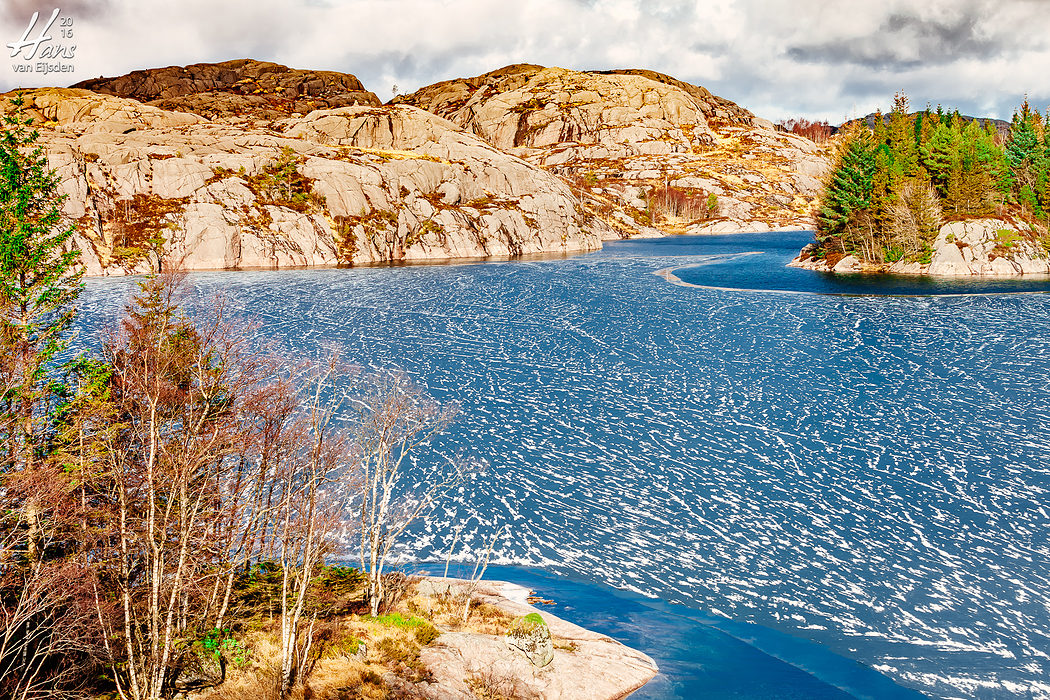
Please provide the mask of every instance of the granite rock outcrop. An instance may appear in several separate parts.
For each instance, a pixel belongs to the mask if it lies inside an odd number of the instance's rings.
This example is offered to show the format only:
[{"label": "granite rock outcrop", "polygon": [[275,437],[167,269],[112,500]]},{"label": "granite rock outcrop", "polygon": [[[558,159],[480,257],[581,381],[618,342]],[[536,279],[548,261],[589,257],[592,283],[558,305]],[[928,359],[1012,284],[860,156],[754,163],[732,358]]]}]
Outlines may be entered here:
[{"label": "granite rock outcrop", "polygon": [[77,89],[43,89],[26,93],[27,111],[41,127],[41,144],[61,179],[65,215],[78,226],[75,244],[81,248],[88,274],[118,274],[156,269],[164,257],[191,269],[283,267],[510,256],[598,249],[602,239],[618,235],[602,220],[588,213],[564,181],[536,166],[502,152],[442,118],[408,106],[357,106],[320,110],[263,124],[234,124]]},{"label": "granite rock outcrop", "polygon": [[[539,700],[616,700],[627,696],[653,678],[658,671],[656,663],[648,656],[599,633],[581,627],[526,603],[528,590],[516,585],[498,581],[480,581],[471,594],[478,603],[492,606],[515,617],[541,616],[544,630],[558,642],[550,649],[551,659],[540,667],[500,635],[448,631],[441,634],[436,643],[423,649],[421,659],[433,673],[433,682],[425,686],[421,684],[410,689],[416,696],[444,700],[470,700],[477,697],[466,681],[472,677],[482,676],[498,681],[506,696],[535,698]],[[417,589],[435,595],[461,595],[472,588],[469,581],[433,577],[422,580]]]},{"label": "granite rock outcrop", "polygon": [[246,59],[238,59],[217,63],[205,63],[134,71],[123,76],[85,80],[73,86],[102,94],[133,99],[167,110],[193,112],[209,117],[247,114],[255,117],[278,118],[293,113],[305,113],[317,109],[357,105],[380,105],[380,100],[353,75],[332,71],[296,70],[276,63]]},{"label": "granite rock outcrop", "polygon": [[396,98],[394,102],[418,106],[450,120],[500,148],[568,179],[596,211],[603,212],[612,220],[656,229],[662,233],[702,233],[811,227],[812,209],[829,163],[822,148],[807,139],[775,130],[772,124],[698,86],[650,71],[634,70],[580,72],[521,63],[471,78],[444,81]]}]

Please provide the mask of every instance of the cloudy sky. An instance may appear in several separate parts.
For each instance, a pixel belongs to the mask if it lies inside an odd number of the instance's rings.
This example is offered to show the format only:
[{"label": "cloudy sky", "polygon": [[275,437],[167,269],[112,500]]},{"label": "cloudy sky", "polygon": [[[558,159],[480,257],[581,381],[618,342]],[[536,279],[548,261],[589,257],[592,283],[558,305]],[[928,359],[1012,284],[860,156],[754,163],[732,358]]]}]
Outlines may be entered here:
[{"label": "cloudy sky", "polygon": [[[0,90],[17,86],[64,85],[91,77],[118,75],[135,69],[248,57],[274,61],[294,67],[352,72],[385,101],[395,84],[404,92],[443,79],[474,75],[512,63],[527,62],[577,69],[650,68],[706,87],[770,119],[803,116],[836,122],[888,106],[895,91],[904,89],[915,107],[941,103],[974,115],[1008,117],[1026,93],[1041,110],[1050,105],[1050,0],[795,0],[719,0],[696,2],[669,0],[207,0],[0,0],[0,45],[19,41],[36,9],[42,16],[28,39],[35,39],[55,8],[62,10],[43,45],[75,45],[72,74],[15,73],[14,65],[27,63],[28,47],[0,69]],[[73,37],[60,37],[62,21]]]}]

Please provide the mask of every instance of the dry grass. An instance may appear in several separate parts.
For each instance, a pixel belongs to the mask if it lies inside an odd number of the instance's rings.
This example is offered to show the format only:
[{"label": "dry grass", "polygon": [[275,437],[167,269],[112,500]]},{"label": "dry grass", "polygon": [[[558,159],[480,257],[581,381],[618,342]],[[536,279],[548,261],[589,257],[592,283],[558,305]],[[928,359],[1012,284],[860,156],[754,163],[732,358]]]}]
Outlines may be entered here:
[{"label": "dry grass", "polygon": [[414,594],[406,598],[403,604],[406,609],[414,614],[429,620],[439,628],[483,634],[502,635],[515,617],[493,605],[472,598],[468,619],[465,624],[462,619],[465,600],[462,596],[451,594],[432,596],[422,596]]},{"label": "dry grass", "polygon": [[537,700],[541,697],[535,690],[524,684],[516,676],[490,668],[473,671],[465,681],[479,700]]},{"label": "dry grass", "polygon": [[[378,619],[352,615],[316,623],[314,643],[317,654],[307,677],[301,680],[291,696],[292,700],[338,700],[354,698],[386,698],[401,697],[403,692],[390,688],[383,678],[383,674],[392,673],[409,684],[431,680],[430,672],[420,660],[421,643],[417,638],[417,630],[427,628],[430,624],[411,627],[401,626]],[[279,680],[280,656],[279,631],[272,621],[261,629],[246,634],[241,642],[250,649],[250,661],[242,668],[228,667],[227,681],[221,686],[201,696],[201,700],[276,700],[276,690]],[[358,654],[361,643],[366,648],[363,654]]]},{"label": "dry grass", "polygon": [[[451,630],[498,636],[505,634],[515,617],[494,605],[472,598],[467,623],[462,620],[465,597],[461,595],[422,595],[410,584],[401,601],[387,614],[377,618],[353,614],[345,614],[317,620],[314,627],[315,662],[292,695],[293,700],[340,700],[354,698],[399,698],[411,695],[413,685],[433,679],[420,657],[423,647],[435,641],[438,631]],[[277,619],[259,620],[238,640],[250,650],[249,662],[240,669],[229,665],[227,680],[222,686],[200,696],[200,700],[275,700],[280,664],[279,626]],[[518,687],[513,678],[502,678],[491,672],[477,671],[467,680],[479,698],[533,698],[528,687]],[[562,641],[557,648],[572,652],[574,645]],[[399,680],[388,683],[383,679],[392,673]]]}]

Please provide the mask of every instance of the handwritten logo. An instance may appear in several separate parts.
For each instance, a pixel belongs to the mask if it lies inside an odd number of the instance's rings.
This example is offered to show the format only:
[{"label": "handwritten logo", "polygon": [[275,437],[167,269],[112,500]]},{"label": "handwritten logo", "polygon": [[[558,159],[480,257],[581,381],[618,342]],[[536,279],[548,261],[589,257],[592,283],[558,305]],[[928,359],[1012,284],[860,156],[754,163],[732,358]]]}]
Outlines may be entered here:
[{"label": "handwritten logo", "polygon": [[[42,23],[39,33],[35,38],[30,38],[38,24],[40,13],[34,12],[24,32],[18,41],[5,44],[11,50],[10,58],[15,59],[22,58],[21,62],[12,63],[12,70],[17,73],[29,73],[33,72],[45,74],[59,72],[63,73],[75,71],[75,66],[67,61],[74,59],[77,45],[64,42],[74,38],[73,17],[61,17],[61,8],[54,9],[46,23]],[[56,42],[49,32],[57,19],[59,23],[60,37],[63,41]],[[39,59],[35,64],[29,62]]]}]

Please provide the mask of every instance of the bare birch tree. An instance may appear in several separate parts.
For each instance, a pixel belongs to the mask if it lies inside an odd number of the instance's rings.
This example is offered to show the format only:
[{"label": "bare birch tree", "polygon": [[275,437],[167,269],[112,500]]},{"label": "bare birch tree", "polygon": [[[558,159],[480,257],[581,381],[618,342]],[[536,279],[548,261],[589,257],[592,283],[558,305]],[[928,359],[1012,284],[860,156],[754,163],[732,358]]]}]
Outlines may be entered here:
[{"label": "bare birch tree", "polygon": [[360,536],[360,559],[368,580],[371,615],[377,615],[384,598],[383,576],[393,547],[408,527],[420,517],[430,512],[442,496],[461,484],[480,465],[468,459],[446,457],[432,453],[429,460],[419,459],[421,450],[450,425],[458,410],[454,405],[441,406],[403,375],[393,374],[375,380],[375,387],[360,400],[360,421],[357,428],[355,456],[360,478],[358,501]]},{"label": "bare birch tree", "polygon": [[216,586],[217,566],[224,558],[215,533],[228,521],[228,507],[241,497],[228,491],[231,485],[242,488],[237,470],[251,451],[251,434],[243,418],[245,398],[257,390],[268,366],[260,366],[247,345],[247,336],[228,320],[220,303],[203,322],[193,323],[177,310],[179,276],[169,274],[147,281],[129,309],[122,330],[105,339],[103,352],[112,372],[110,387],[112,416],[105,432],[97,437],[104,441],[107,472],[102,480],[115,509],[110,562],[120,601],[120,648],[109,646],[121,696],[135,700],[161,698],[178,669],[179,641],[204,631],[207,625],[207,606],[200,603]]}]

